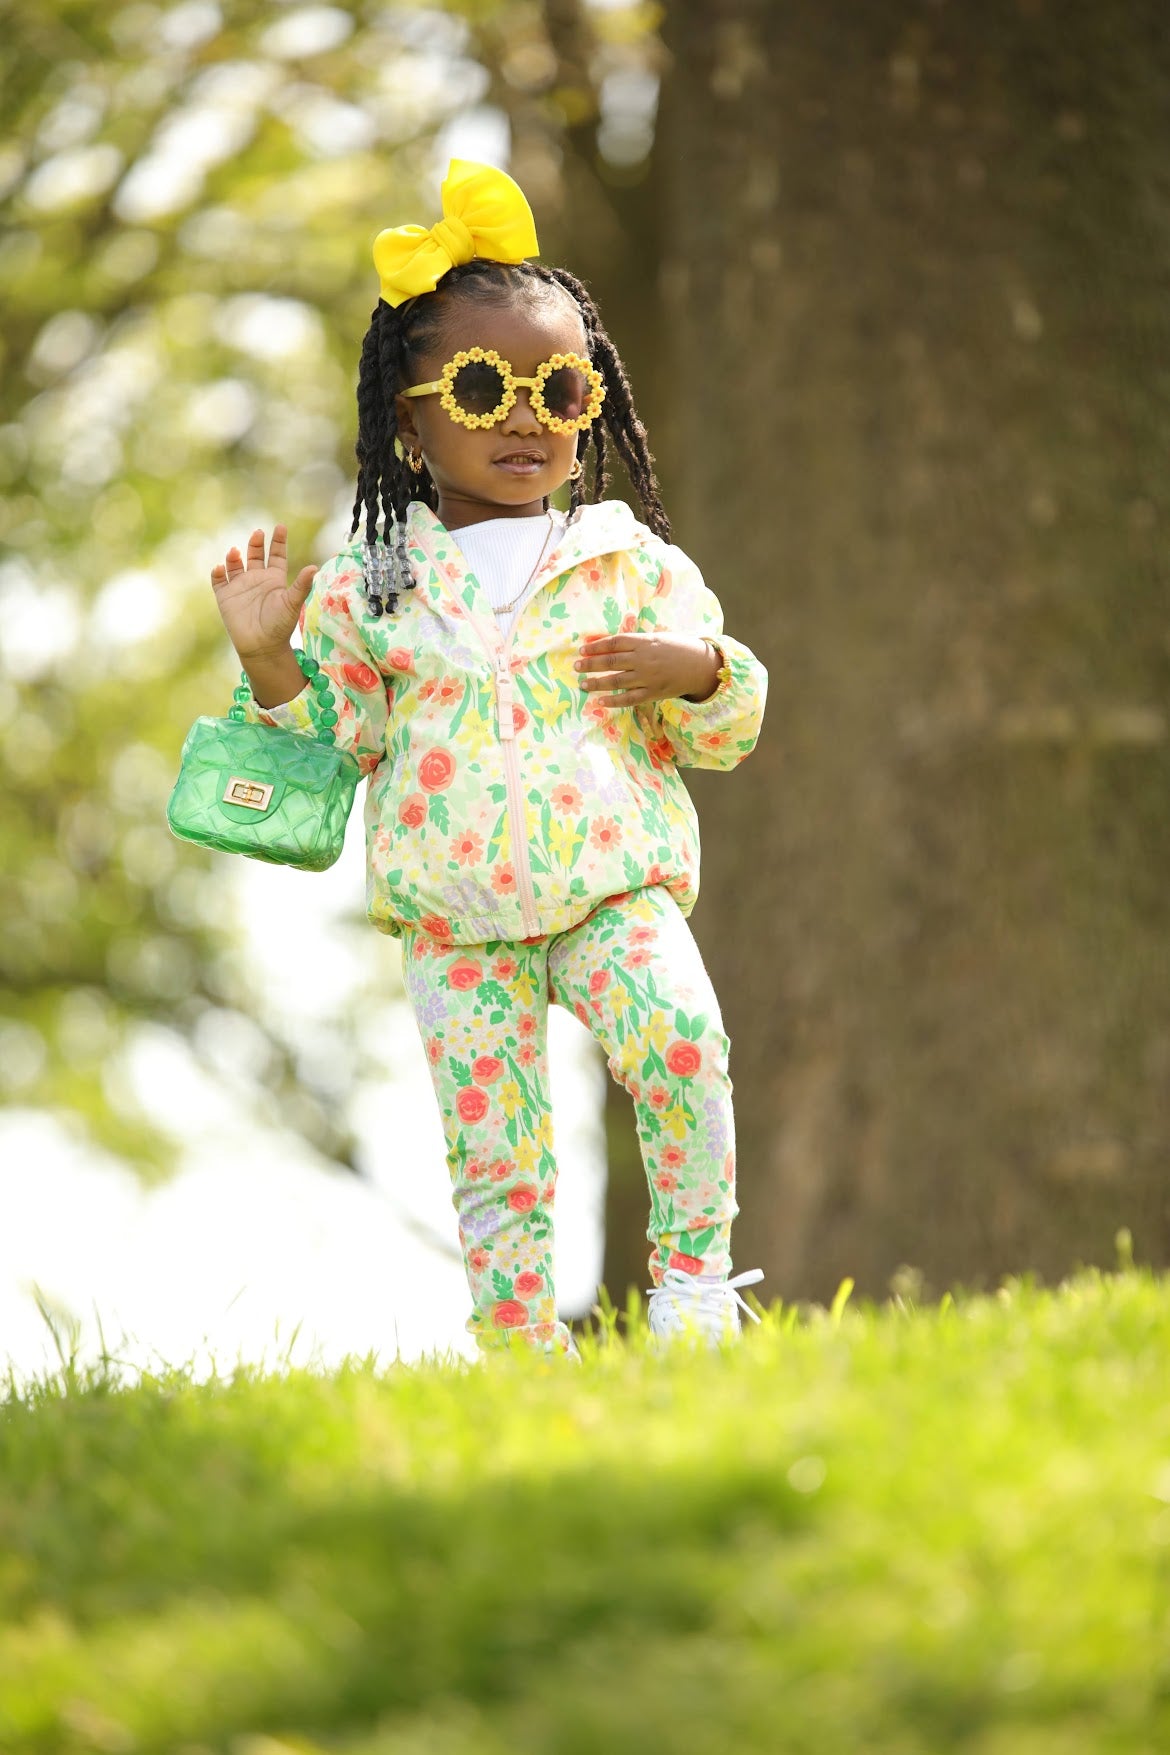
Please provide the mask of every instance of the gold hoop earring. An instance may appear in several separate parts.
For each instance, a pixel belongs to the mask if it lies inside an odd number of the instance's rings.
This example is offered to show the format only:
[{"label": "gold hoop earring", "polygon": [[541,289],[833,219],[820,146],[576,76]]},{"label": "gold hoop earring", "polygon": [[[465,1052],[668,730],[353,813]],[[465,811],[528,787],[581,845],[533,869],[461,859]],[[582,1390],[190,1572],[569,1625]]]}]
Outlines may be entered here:
[{"label": "gold hoop earring", "polygon": [[413,473],[417,475],[421,473],[423,466],[423,457],[421,452],[416,452],[412,451],[407,453],[407,460],[408,466]]},{"label": "gold hoop earring", "polygon": [[568,479],[575,481],[581,478],[584,472],[583,465],[581,460],[578,456],[575,460],[570,470]]}]

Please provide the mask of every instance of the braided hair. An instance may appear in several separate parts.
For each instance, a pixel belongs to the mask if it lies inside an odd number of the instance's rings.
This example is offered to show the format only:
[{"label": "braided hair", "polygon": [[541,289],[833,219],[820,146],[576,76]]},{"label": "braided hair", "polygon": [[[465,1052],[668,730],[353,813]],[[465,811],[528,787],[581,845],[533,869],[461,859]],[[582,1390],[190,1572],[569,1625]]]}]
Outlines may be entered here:
[{"label": "braided hair", "polygon": [[[626,468],[648,526],[663,539],[670,540],[670,525],[663,506],[645,429],[637,413],[624,364],[586,287],[569,272],[527,260],[512,266],[476,257],[447,271],[434,290],[393,307],[379,298],[361,348],[358,388],[357,489],[350,535],[356,534],[365,512],[365,547],[371,610],[380,616],[383,592],[393,613],[399,592],[412,584],[405,544],[405,518],[411,498],[437,509],[437,489],[425,465],[417,474],[394,452],[398,429],[395,396],[415,381],[417,362],[439,331],[451,295],[476,297],[502,305],[521,292],[549,296],[557,287],[575,303],[585,327],[587,356],[602,375],[605,393],[600,418],[577,437],[577,455],[583,466],[580,477],[570,483],[571,512],[585,503],[590,473],[592,502],[604,498],[609,480],[606,434]],[[377,544],[379,512],[383,518],[383,547]],[[396,542],[392,558],[386,549],[396,526]]]}]

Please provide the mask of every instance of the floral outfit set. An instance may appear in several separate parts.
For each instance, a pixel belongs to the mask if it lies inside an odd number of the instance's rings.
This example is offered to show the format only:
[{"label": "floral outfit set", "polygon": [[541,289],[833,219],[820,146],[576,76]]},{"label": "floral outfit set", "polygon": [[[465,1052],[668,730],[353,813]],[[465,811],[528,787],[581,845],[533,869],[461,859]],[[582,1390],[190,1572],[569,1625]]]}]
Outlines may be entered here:
[{"label": "floral outfit set", "polygon": [[[405,531],[414,584],[391,617],[375,618],[366,604],[359,538],[320,568],[300,618],[303,645],[331,682],[337,744],[352,751],[368,779],[364,809],[367,850],[366,910],[373,925],[402,940],[404,976],[440,1104],[473,1311],[468,1327],[484,1348],[519,1341],[555,1352],[569,1347],[569,1329],[557,1320],[551,1258],[556,1175],[546,1053],[547,1003],[561,1002],[592,1030],[634,1102],[651,1197],[649,1274],[658,1286],[667,1267],[720,1276],[730,1271],[729,1233],[737,1208],[728,1043],[715,996],[686,920],[699,894],[698,820],[679,767],[734,768],[755,746],[765,705],[767,673],[746,645],[723,633],[721,606],[685,553],[656,536],[619,500],[578,509],[542,565],[506,639],[457,542],[428,507],[412,502]],[[723,654],[724,674],[707,700],[668,699],[628,708],[604,706],[582,687],[574,663],[585,635],[661,629],[712,636]],[[250,705],[249,717],[313,735],[305,692],[273,710]]]}]

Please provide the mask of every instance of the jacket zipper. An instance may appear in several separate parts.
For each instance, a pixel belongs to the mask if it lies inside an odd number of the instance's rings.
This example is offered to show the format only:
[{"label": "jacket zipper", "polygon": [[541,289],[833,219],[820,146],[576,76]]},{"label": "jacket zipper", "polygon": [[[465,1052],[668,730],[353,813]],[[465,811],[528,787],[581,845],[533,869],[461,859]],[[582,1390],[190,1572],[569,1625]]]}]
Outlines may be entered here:
[{"label": "jacket zipper", "polygon": [[[486,624],[460,601],[458,610],[475,632],[492,663],[497,699],[497,728],[502,747],[512,848],[512,860],[526,937],[535,937],[540,931],[530,863],[513,714],[513,682],[508,661],[519,620],[518,614],[506,642],[494,623],[489,634]],[[432,556],[428,556],[439,578],[446,581],[445,571]],[[537,593],[532,591],[521,606],[521,611]]]},{"label": "jacket zipper", "polygon": [[495,662],[495,678],[497,698],[497,724],[503,752],[514,869],[526,936],[536,936],[539,930],[529,857],[513,713],[513,683],[508,661],[512,641],[512,636],[497,650]]},{"label": "jacket zipper", "polygon": [[495,642],[480,618],[461,604],[461,613],[476,633],[492,662],[497,704],[497,728],[502,747],[512,848],[512,860],[525,935],[534,938],[540,930],[532,879],[513,714],[513,682],[508,662],[516,626],[505,643],[495,628]]}]

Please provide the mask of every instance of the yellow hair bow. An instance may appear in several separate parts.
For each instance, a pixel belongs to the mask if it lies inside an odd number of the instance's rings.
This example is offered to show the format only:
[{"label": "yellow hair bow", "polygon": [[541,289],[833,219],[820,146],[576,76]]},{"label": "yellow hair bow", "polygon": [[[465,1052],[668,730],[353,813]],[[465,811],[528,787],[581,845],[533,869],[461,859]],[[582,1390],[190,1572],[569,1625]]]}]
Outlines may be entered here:
[{"label": "yellow hair bow", "polygon": [[532,212],[522,190],[511,177],[496,168],[471,161],[453,159],[441,188],[443,219],[431,228],[410,224],[380,231],[373,244],[373,257],[380,279],[382,298],[393,307],[432,289],[451,267],[477,257],[514,264],[539,252]]}]

